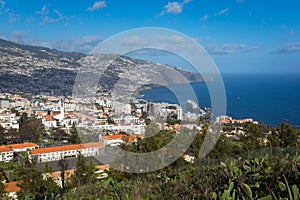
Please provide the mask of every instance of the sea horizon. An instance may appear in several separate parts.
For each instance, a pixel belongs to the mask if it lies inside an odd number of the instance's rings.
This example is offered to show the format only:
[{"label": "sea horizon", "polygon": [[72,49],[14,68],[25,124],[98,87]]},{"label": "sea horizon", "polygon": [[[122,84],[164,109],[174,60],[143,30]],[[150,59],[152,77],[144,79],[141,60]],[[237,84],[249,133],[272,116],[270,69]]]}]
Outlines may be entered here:
[{"label": "sea horizon", "polygon": [[[227,98],[227,115],[237,119],[248,118],[252,118],[256,121],[262,122],[265,124],[275,126],[286,121],[292,124],[299,129],[300,127],[300,117],[297,112],[300,108],[298,101],[300,97],[300,85],[300,74],[283,73],[285,74],[275,73],[224,73],[222,76]],[[174,94],[167,87],[158,87],[140,92],[145,100],[149,100],[155,102],[164,102],[177,104],[179,103]],[[195,92],[197,99],[191,99],[197,101],[200,107],[211,107],[210,102],[210,96],[205,82],[190,83]],[[176,87],[180,89],[180,87],[185,87],[181,84],[169,86],[169,88]],[[187,93],[181,96],[186,96],[186,100],[190,99]]]}]

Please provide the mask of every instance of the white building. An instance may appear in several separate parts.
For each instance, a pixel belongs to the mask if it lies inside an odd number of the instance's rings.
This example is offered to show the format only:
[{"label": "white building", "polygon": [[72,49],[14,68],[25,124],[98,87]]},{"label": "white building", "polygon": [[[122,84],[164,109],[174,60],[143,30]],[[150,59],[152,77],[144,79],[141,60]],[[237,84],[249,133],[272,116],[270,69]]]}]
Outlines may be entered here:
[{"label": "white building", "polygon": [[9,108],[9,101],[7,100],[1,100],[0,103],[0,108]]},{"label": "white building", "polygon": [[26,143],[15,144],[7,145],[15,152],[25,152],[35,149],[39,148],[39,146],[35,143],[28,143],[30,142]]},{"label": "white building", "polygon": [[99,141],[103,142],[105,145],[106,146],[117,146],[121,144],[128,144],[132,142],[136,141],[137,137],[136,135],[117,134],[115,135],[101,136],[100,134],[99,139]]},{"label": "white building", "polygon": [[1,126],[6,129],[19,129],[19,125],[18,120],[19,116],[18,118],[15,113],[3,113],[1,114],[0,115],[0,126]]},{"label": "white building", "polygon": [[58,109],[59,107],[60,112],[61,113],[53,117],[56,119],[60,122],[62,122],[63,121],[65,116],[64,109],[64,103],[62,99],[60,99]]},{"label": "white building", "polygon": [[114,118],[114,122],[117,124],[123,125],[125,124],[129,125],[127,124],[136,124],[140,123],[140,121],[138,117],[130,116],[126,116],[124,117]]},{"label": "white building", "polygon": [[49,129],[50,128],[56,128],[57,126],[57,120],[56,120],[50,115],[46,115],[48,116],[43,116],[42,119],[42,123],[45,127],[45,128]]},{"label": "white building", "polygon": [[31,150],[29,156],[30,159],[37,159],[37,162],[44,162],[55,161],[66,158],[71,157],[76,157],[81,153],[84,157],[93,156],[99,155],[101,153],[101,149],[105,146],[102,142],[93,142],[95,143],[78,144],[62,146],[43,148]]},{"label": "white building", "polygon": [[119,125],[107,124],[103,124],[105,125],[101,125],[93,126],[93,128],[101,130],[114,131],[124,132],[137,135],[141,134],[145,134],[145,125],[143,124],[133,125],[135,124],[127,125]]},{"label": "white building", "polygon": [[5,145],[1,146],[0,147],[0,161],[7,162],[9,162],[13,160],[14,158],[14,153],[13,149],[7,146],[3,146]]},{"label": "white building", "polygon": [[177,107],[177,120],[182,120],[183,118],[183,111],[181,107]]}]

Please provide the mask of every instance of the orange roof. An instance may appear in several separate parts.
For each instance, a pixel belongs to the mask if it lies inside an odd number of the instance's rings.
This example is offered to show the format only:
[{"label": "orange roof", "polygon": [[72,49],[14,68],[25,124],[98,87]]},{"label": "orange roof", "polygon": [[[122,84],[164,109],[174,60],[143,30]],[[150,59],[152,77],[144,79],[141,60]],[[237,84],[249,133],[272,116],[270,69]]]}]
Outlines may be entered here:
[{"label": "orange roof", "polygon": [[106,164],[107,165],[102,165],[96,166],[97,169],[102,170],[109,170],[110,165]]},{"label": "orange roof", "polygon": [[39,146],[35,143],[22,143],[20,144],[12,144],[8,146],[12,148],[14,149],[23,148],[35,147],[37,147]]},{"label": "orange roof", "polygon": [[[57,171],[53,172],[47,173],[45,175],[48,177],[52,177],[52,178],[56,177],[60,177],[61,175],[61,171]],[[74,169],[69,169],[71,170],[65,170],[65,178],[68,179],[73,175],[75,171]],[[109,170],[110,165],[106,165],[108,164],[104,165],[94,166],[99,170]]]},{"label": "orange roof", "polygon": [[3,145],[1,146],[0,147],[0,152],[12,152],[13,151],[12,148],[11,148],[8,146]]},{"label": "orange roof", "polygon": [[87,148],[102,147],[104,147],[104,144],[101,142],[96,142],[92,143],[80,144],[68,145],[62,146],[50,147],[46,148],[34,149],[29,152],[32,154],[38,154],[54,152],[64,151],[75,150]]},{"label": "orange roof", "polygon": [[50,115],[46,115],[48,116],[42,116],[44,117],[46,121],[57,121]]},{"label": "orange roof", "polygon": [[129,135],[131,136],[124,135],[123,138],[123,140],[130,142],[133,142],[136,138],[136,136],[134,135]]},{"label": "orange roof", "polygon": [[136,135],[129,135],[121,134],[118,134],[114,135],[102,136],[102,139],[107,140],[121,139],[126,141],[131,142],[135,140],[136,139]]},{"label": "orange roof", "polygon": [[[48,177],[52,177],[52,178],[56,177],[60,177],[61,175],[61,171],[57,171],[53,172],[47,173],[45,175]],[[73,175],[75,171],[74,169],[69,169],[71,170],[65,170],[65,175],[63,176],[67,179],[68,179]]]},{"label": "orange roof", "polygon": [[17,192],[22,189],[16,184],[21,183],[19,182],[10,182],[8,183],[4,183],[4,189],[6,193]]}]

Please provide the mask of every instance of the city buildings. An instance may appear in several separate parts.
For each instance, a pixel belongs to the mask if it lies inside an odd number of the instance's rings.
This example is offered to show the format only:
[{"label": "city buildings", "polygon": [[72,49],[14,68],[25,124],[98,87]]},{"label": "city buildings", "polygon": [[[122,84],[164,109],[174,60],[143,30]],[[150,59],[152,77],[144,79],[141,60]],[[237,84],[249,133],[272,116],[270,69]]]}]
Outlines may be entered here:
[{"label": "city buildings", "polygon": [[59,146],[44,148],[34,149],[29,152],[29,158],[32,159],[36,159],[38,163],[39,162],[46,162],[55,161],[67,158],[77,157],[80,154],[84,156],[84,157],[91,156],[96,156],[100,154],[101,154],[101,150],[104,146],[105,145],[101,142],[92,142],[94,143],[79,144],[60,146]]}]

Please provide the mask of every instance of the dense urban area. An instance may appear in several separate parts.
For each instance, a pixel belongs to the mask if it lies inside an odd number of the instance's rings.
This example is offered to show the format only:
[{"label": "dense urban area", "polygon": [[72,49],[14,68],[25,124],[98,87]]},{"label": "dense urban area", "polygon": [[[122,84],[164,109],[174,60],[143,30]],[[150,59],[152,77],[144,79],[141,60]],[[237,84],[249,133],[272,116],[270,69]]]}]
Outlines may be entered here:
[{"label": "dense urban area", "polygon": [[[154,74],[156,68],[170,69],[172,67],[124,57],[120,57],[106,72],[99,83],[96,96],[87,98],[70,96],[71,90],[79,65],[83,65],[89,59],[100,59],[104,57],[82,58],[83,54],[65,53],[43,48],[24,46],[1,41],[1,68],[0,119],[0,164],[1,176],[0,191],[1,199],[260,199],[278,199],[282,198],[299,199],[299,181],[300,158],[298,153],[299,131],[287,121],[274,127],[250,119],[234,119],[229,116],[214,116],[210,108],[201,108],[195,100],[188,100],[182,105],[166,103],[159,103],[145,100],[137,92],[135,97],[116,96],[111,86],[120,79],[130,79],[129,84],[139,83],[148,85],[144,89],[151,87],[147,83],[148,75]],[[111,153],[117,154],[120,148],[129,152],[140,153],[152,152],[163,148],[177,136],[186,133],[195,135],[191,144],[172,164],[153,172],[148,172],[141,170],[136,173],[127,173],[113,168],[110,160],[102,159]],[[199,153],[212,124],[224,126],[218,131],[216,144],[204,158]],[[178,68],[175,70],[181,73],[191,81],[199,81],[204,79],[192,73]],[[136,68],[132,78],[125,70]],[[162,159],[172,156],[167,154],[157,159],[157,163]],[[143,72],[147,66],[154,71]],[[132,93],[131,85],[127,85],[126,89]],[[130,168],[125,162],[124,169]],[[135,66],[143,65],[143,70]],[[145,73],[140,78],[139,73]],[[57,66],[54,70],[53,65]]]},{"label": "dense urban area", "polygon": [[[1,110],[0,119],[0,141],[2,185],[2,197],[24,199],[28,198],[39,199],[47,198],[58,199],[76,199],[80,196],[85,199],[106,198],[164,198],[175,199],[175,192],[185,198],[200,198],[221,197],[228,198],[234,196],[251,198],[271,195],[270,199],[279,195],[291,195],[287,191],[293,190],[292,196],[299,190],[296,186],[298,179],[299,158],[297,151],[298,131],[286,122],[276,127],[268,126],[249,119],[243,119],[235,120],[228,116],[220,116],[215,118],[215,123],[224,123],[224,128],[216,145],[206,158],[199,158],[198,153],[208,129],[212,113],[209,108],[200,108],[196,102],[192,100],[186,101],[185,112],[179,105],[164,103],[155,103],[140,99],[135,99],[128,103],[122,103],[114,101],[108,90],[98,98],[93,100],[94,104],[87,112],[81,112],[82,107],[87,101],[75,100],[71,97],[59,97],[38,95],[29,97],[25,95],[2,93],[0,97],[0,106]],[[118,146],[131,152],[149,152],[162,148],[184,129],[195,131],[196,135],[192,144],[186,152],[175,162],[165,168],[155,172],[138,174],[130,174],[111,169],[109,163],[103,163],[99,157],[104,156],[107,151],[112,151]],[[146,137],[154,128],[158,131],[153,137]]]}]

